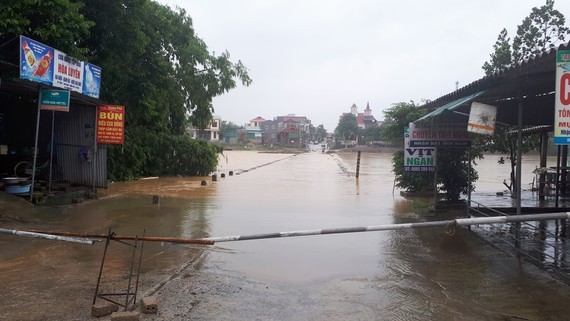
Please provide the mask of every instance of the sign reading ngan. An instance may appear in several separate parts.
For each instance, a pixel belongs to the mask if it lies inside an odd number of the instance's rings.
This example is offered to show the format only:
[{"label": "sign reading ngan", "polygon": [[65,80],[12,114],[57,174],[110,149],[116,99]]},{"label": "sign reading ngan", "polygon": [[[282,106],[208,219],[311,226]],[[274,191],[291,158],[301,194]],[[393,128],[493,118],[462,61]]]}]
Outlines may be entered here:
[{"label": "sign reading ngan", "polygon": [[409,128],[406,126],[404,136],[404,142],[405,146],[404,151],[404,172],[415,172],[419,173],[426,172],[435,172],[436,168],[436,147],[411,147],[411,142]]},{"label": "sign reading ngan", "polygon": [[124,124],[125,108],[124,106],[108,105],[98,106],[97,119],[97,143],[118,144],[124,144]]}]

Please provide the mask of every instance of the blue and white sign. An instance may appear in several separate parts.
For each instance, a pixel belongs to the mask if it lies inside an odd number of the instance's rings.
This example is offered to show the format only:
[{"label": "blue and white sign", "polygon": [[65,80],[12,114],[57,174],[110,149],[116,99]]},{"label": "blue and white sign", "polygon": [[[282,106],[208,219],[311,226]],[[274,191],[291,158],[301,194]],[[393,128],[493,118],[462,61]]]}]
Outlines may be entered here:
[{"label": "blue and white sign", "polygon": [[99,93],[101,81],[101,68],[95,65],[81,61],[69,56],[65,53],[24,36],[20,36],[20,78],[42,83],[48,85],[73,91],[95,98],[99,98]]}]

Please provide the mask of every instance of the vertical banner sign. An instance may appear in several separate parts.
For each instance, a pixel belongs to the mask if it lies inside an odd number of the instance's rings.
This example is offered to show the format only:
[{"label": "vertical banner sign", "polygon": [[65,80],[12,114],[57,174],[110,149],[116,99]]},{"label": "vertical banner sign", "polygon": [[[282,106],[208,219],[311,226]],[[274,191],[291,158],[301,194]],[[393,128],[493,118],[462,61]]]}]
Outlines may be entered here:
[{"label": "vertical banner sign", "polygon": [[125,108],[124,106],[108,105],[98,106],[97,119],[97,143],[116,144],[124,144],[124,124]]},{"label": "vertical banner sign", "polygon": [[554,136],[554,143],[557,145],[570,145],[570,50],[557,51],[556,68],[555,104]]},{"label": "vertical banner sign", "polygon": [[40,109],[43,110],[62,111],[69,112],[70,104],[70,92],[66,90],[41,90],[40,95]]},{"label": "vertical banner sign", "polygon": [[424,173],[428,172],[433,173],[436,169],[436,147],[410,147],[410,135],[409,128],[405,126],[404,141],[404,172],[409,172]]}]

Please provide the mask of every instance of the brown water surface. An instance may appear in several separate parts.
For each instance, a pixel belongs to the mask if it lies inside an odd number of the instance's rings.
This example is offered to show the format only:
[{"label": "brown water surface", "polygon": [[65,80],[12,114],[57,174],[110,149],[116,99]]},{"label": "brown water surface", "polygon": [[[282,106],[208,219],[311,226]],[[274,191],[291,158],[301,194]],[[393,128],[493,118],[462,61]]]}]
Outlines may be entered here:
[{"label": "brown water surface", "polygon": [[[449,229],[424,229],[256,240],[216,244],[212,246],[161,246],[157,243],[145,243],[140,291],[146,294],[171,277],[156,293],[160,306],[158,316],[143,316],[142,320],[565,320],[570,308],[566,303],[570,289],[535,266],[495,249],[472,232],[458,228],[452,236]],[[164,236],[193,238],[398,223],[444,219],[456,214],[428,212],[429,199],[404,199],[395,188],[390,153],[362,153],[359,179],[355,177],[356,153],[323,154],[319,151],[297,155],[260,153],[245,151],[226,151],[222,157],[215,182],[209,178],[160,178],[113,184],[100,194],[101,200],[63,208],[41,209],[19,206],[2,209],[19,215],[19,220],[4,220],[3,228],[31,228],[104,233],[110,228],[118,234]],[[0,281],[2,285],[0,320],[90,320],[90,307],[103,248],[102,244],[90,246],[0,235]],[[495,204],[512,203],[509,197],[497,197],[496,192],[506,189],[501,182],[509,177],[509,165],[497,165],[497,156],[489,156],[478,164],[479,178],[474,199]],[[129,247],[112,243],[107,263],[111,272],[105,273],[104,283],[116,288],[121,285],[130,260]],[[532,182],[537,159],[528,156],[523,163],[523,184]],[[152,204],[152,195],[160,196],[160,204]],[[201,180],[207,180],[207,186],[201,186]]]}]

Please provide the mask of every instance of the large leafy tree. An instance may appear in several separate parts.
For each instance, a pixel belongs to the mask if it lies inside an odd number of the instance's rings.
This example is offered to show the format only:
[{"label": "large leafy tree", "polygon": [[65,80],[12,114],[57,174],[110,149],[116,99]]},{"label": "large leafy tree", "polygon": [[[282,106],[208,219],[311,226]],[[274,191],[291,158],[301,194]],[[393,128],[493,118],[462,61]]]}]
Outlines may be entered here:
[{"label": "large leafy tree", "polygon": [[233,63],[227,51],[218,56],[209,52],[205,43],[195,34],[191,19],[184,10],[174,10],[150,0],[119,0],[115,1],[97,0],[82,1],[64,0],[6,0],[1,4],[0,17],[0,40],[3,44],[23,34],[64,51],[73,56],[85,59],[102,67],[101,100],[126,106],[126,119],[125,146],[109,146],[109,175],[111,179],[127,179],[145,175],[181,174],[185,175],[206,174],[216,168],[218,149],[190,139],[185,133],[189,124],[202,129],[211,121],[213,111],[212,98],[234,88],[239,80],[245,85],[252,83],[242,62]]},{"label": "large leafy tree", "polygon": [[191,19],[183,9],[175,10],[149,0],[122,0],[118,1],[92,0],[87,2],[85,9],[86,17],[97,23],[91,30],[91,37],[86,44],[93,61],[101,66],[104,72],[103,99],[126,106],[127,113],[125,147],[110,147],[110,173],[113,178],[124,179],[145,175],[162,175],[181,174],[186,175],[205,174],[215,169],[218,149],[190,139],[185,133],[189,123],[198,128],[204,128],[211,122],[213,110],[212,98],[236,87],[236,79],[248,86],[251,82],[246,69],[241,62],[232,63],[227,51],[218,56],[209,52],[204,41],[196,36]]},{"label": "large leafy tree", "polygon": [[321,124],[316,128],[316,132],[315,133],[319,143],[320,142],[326,141],[327,137],[327,130],[325,129],[323,124]]},{"label": "large leafy tree", "polygon": [[418,108],[413,101],[408,102],[402,102],[393,104],[390,108],[384,111],[384,115],[385,121],[382,127],[382,138],[391,143],[392,146],[398,146],[403,149],[393,154],[392,163],[392,170],[395,175],[396,186],[410,192],[430,192],[434,190],[434,176],[426,173],[414,173],[404,172],[404,129],[409,126],[409,123],[421,117],[427,113],[426,110]]},{"label": "large leafy tree", "polygon": [[426,114],[427,110],[418,108],[413,101],[408,103],[403,102],[391,105],[393,106],[384,112],[385,116],[385,122],[383,126],[382,135],[383,139],[392,143],[393,146],[401,146],[402,150],[394,153],[392,161],[392,170],[395,175],[396,186],[412,192],[433,192],[435,188],[435,184],[434,180],[437,176],[438,189],[445,191],[445,198],[449,201],[454,201],[458,200],[461,194],[466,194],[470,191],[474,191],[474,184],[471,183],[478,179],[478,175],[473,166],[475,163],[475,159],[483,157],[479,149],[471,149],[471,150],[456,148],[437,148],[437,161],[440,166],[437,166],[437,175],[433,175],[429,173],[416,173],[404,172],[404,148],[410,148],[404,145],[404,129],[412,122],[420,118]]},{"label": "large leafy tree", "polygon": [[349,141],[355,139],[358,132],[358,123],[356,118],[352,113],[347,113],[341,117],[337,126],[335,130],[335,135],[343,140],[346,148]]},{"label": "large leafy tree", "polygon": [[510,38],[508,37],[508,33],[506,29],[503,29],[499,34],[498,38],[496,42],[493,47],[494,51],[490,56],[490,61],[484,63],[482,67],[484,70],[486,75],[490,75],[501,70],[511,66],[512,62],[512,51],[510,43]]},{"label": "large leafy tree", "polygon": [[[502,30],[494,47],[494,52],[490,55],[492,60],[484,63],[483,68],[488,76],[500,70],[505,69],[543,52],[548,49],[553,48],[559,43],[564,42],[570,31],[565,25],[565,16],[554,8],[554,0],[547,0],[544,6],[532,8],[531,12],[517,28],[517,33],[510,45],[506,29]],[[511,169],[510,182],[504,184],[516,195],[517,186],[515,174],[517,149],[516,135],[510,134],[515,128],[503,128],[498,129],[493,136],[482,138],[478,140],[484,151],[507,153]],[[538,146],[539,140],[537,136],[524,137],[521,151],[524,153],[534,149]]]},{"label": "large leafy tree", "polygon": [[20,35],[27,36],[50,45],[71,55],[77,58],[83,58],[87,52],[86,48],[79,45],[83,40],[89,37],[89,29],[95,24],[85,17],[82,12],[84,5],[81,1],[61,0],[3,0],[0,6],[0,46]]},{"label": "large leafy tree", "polygon": [[527,16],[517,28],[517,33],[513,40],[513,58],[515,63],[519,63],[527,59],[543,52],[548,49],[553,48],[558,44],[564,42],[569,30],[565,25],[565,19],[564,15],[554,8],[554,0],[546,0],[546,4],[538,8],[534,6],[529,16]]}]

